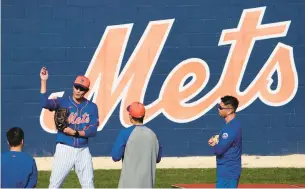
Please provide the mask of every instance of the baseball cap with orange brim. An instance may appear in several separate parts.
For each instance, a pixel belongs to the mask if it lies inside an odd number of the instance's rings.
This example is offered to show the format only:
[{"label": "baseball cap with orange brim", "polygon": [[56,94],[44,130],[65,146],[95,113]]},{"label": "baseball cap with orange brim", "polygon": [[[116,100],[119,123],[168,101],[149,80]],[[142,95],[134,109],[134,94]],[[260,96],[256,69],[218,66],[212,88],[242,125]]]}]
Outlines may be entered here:
[{"label": "baseball cap with orange brim", "polygon": [[145,107],[142,103],[138,102],[134,102],[128,106],[127,109],[127,110],[132,117],[137,118],[141,118],[145,116],[145,111],[146,113]]},{"label": "baseball cap with orange brim", "polygon": [[74,82],[73,85],[76,87],[80,87],[85,90],[89,90],[90,85],[90,81],[87,77],[83,76],[77,76],[77,77]]}]

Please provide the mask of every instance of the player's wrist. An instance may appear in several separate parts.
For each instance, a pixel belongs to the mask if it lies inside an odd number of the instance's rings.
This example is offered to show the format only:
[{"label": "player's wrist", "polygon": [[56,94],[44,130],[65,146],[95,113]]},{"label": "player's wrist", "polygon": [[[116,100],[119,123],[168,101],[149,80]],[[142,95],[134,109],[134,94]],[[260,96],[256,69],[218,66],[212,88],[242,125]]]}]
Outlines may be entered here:
[{"label": "player's wrist", "polygon": [[74,136],[78,137],[79,135],[79,133],[76,129],[74,132]]}]

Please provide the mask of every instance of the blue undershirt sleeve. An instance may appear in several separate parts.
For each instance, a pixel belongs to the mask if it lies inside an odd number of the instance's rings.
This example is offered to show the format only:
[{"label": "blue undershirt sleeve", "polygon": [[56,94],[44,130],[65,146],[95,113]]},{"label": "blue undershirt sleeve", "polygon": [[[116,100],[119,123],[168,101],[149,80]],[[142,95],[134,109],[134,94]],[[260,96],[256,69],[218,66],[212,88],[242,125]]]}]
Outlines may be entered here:
[{"label": "blue undershirt sleeve", "polygon": [[131,133],[135,127],[133,126],[122,130],[121,130],[116,140],[112,149],[112,158],[114,162],[119,161],[123,158],[126,144],[127,144],[128,139]]}]

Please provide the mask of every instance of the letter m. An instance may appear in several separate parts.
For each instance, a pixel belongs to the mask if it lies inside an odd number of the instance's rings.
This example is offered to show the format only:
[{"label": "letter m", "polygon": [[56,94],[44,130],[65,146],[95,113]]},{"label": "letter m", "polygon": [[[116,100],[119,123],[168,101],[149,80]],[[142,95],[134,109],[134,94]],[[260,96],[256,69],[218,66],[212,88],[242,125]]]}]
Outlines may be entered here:
[{"label": "letter m", "polygon": [[[126,64],[119,74],[127,43],[133,26],[133,24],[129,24],[112,26],[107,27],[91,61],[85,74],[91,81],[91,90],[86,94],[86,98],[96,103],[99,109],[99,118],[100,124],[97,131],[101,131],[109,119],[119,102],[121,101],[120,114],[120,119],[123,125],[126,127],[128,126],[128,116],[126,112],[125,113],[127,105],[134,101],[138,101],[143,102],[146,89],[153,70],[156,64],[168,36],[170,30],[175,19],[168,19],[170,20],[153,21],[149,23],[137,45]],[[55,129],[52,112],[43,110],[42,110],[40,119],[41,125],[47,132],[56,133]],[[55,94],[54,92],[51,96],[61,96],[65,93],[63,92]]]}]

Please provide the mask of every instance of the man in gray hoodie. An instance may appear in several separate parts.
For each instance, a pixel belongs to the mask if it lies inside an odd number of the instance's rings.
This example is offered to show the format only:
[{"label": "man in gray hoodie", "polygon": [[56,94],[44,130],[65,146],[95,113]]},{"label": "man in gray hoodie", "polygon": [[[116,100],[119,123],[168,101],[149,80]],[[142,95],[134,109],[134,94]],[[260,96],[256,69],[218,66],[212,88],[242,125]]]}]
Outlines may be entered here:
[{"label": "man in gray hoodie", "polygon": [[122,164],[123,162],[119,184],[118,188],[154,188],[155,182],[156,164],[161,161],[162,149],[159,144],[158,139],[154,132],[143,124],[143,122],[145,115],[145,108],[143,104],[138,102],[135,102],[130,105],[127,108],[132,126],[121,130],[116,140],[112,150],[112,158],[114,162],[122,160]]}]

